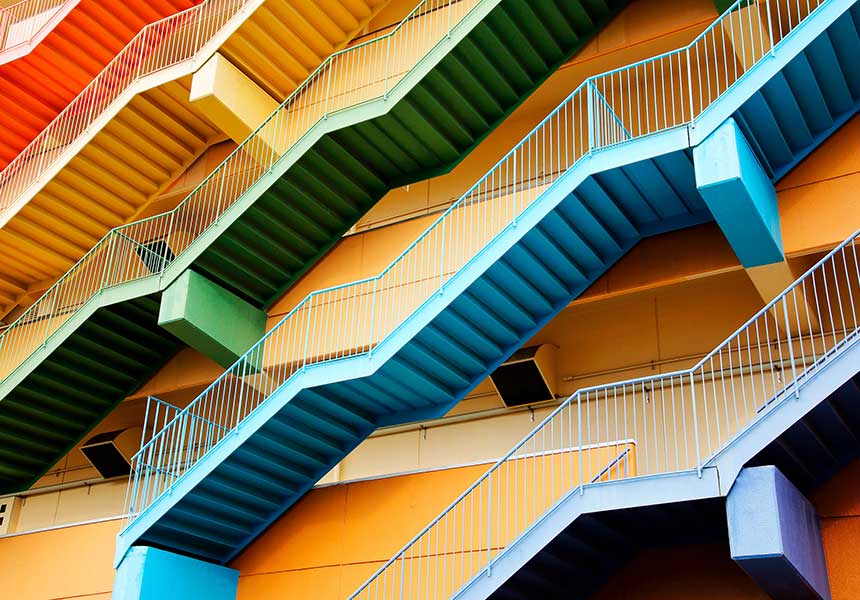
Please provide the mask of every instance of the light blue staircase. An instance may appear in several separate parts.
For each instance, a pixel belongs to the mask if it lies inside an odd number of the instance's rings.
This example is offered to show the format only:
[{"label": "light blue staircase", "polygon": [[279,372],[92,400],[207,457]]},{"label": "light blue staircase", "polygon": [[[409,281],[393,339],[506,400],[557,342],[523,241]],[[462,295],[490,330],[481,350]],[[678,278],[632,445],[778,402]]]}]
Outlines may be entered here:
[{"label": "light blue staircase", "polygon": [[[586,81],[378,277],[311,294],[217,381],[148,442],[134,458],[135,476],[129,488],[129,521],[118,537],[117,560],[133,545],[151,545],[219,563],[226,563],[252,541],[377,427],[442,415],[642,238],[711,220],[694,180],[692,148],[731,116],[737,119],[767,171],[777,179],[859,109],[860,77],[851,57],[860,54],[860,7],[856,0],[825,0],[815,11],[774,36],[775,46],[725,77],[724,88],[707,100],[697,96],[706,75],[690,57],[705,51],[728,17],[723,17],[687,48]],[[648,97],[658,86],[623,94],[627,73],[661,73],[654,65],[676,65],[687,81],[661,87],[681,97],[671,118]],[[714,482],[693,472],[689,494]],[[786,85],[799,99],[793,112],[787,109]],[[802,116],[810,135],[794,134]],[[729,62],[724,52],[711,61]],[[811,87],[821,92],[809,100]]]},{"label": "light blue staircase", "polygon": [[[409,598],[440,597],[506,600],[588,598],[641,548],[655,544],[726,541],[724,501],[743,467],[774,464],[799,490],[812,491],[860,455],[860,268],[860,232],[856,232],[690,370],[580,390],[551,414],[356,592],[351,598]],[[604,402],[608,422],[619,422],[638,404],[644,424],[637,428],[636,463],[645,460],[645,473],[617,473],[599,480],[575,472],[579,450],[601,433],[583,434],[578,421],[603,413],[604,405],[591,410],[585,405]],[[523,448],[531,455],[568,454],[574,467],[570,485],[554,494],[549,491],[565,480],[563,467],[550,475],[548,469],[529,472],[524,490],[504,475],[515,462],[523,472]],[[714,453],[689,463],[672,461],[678,438],[690,437],[694,429],[704,447],[705,432],[718,420],[735,421],[741,412],[739,425],[723,433]],[[647,405],[679,400],[686,391],[687,411],[699,406],[698,418],[677,419],[681,410],[670,410],[671,429],[663,442],[646,441],[648,431],[660,418],[648,422]],[[764,331],[765,324],[781,320],[796,324],[819,315],[824,319],[817,331]],[[515,505],[546,508],[510,532]],[[755,346],[766,339],[779,350],[765,363],[757,363]],[[782,375],[780,380],[754,402],[749,391],[763,380]],[[649,468],[646,446],[660,454],[656,466],[666,460],[667,467]],[[476,540],[471,532],[493,530],[492,537]],[[618,459],[617,450],[606,457],[608,468]],[[569,438],[556,432],[572,422]],[[436,549],[443,534],[455,540]],[[697,404],[691,386],[701,394]],[[729,369],[729,355],[737,361]],[[743,355],[752,348],[751,361]]]}]

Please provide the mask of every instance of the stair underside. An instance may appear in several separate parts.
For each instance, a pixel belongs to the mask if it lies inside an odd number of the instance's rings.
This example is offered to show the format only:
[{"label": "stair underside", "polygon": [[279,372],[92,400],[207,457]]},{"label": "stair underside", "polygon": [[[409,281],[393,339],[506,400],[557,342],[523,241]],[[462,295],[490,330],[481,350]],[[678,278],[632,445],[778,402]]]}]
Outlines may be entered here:
[{"label": "stair underside", "polygon": [[[724,497],[703,500],[646,506],[581,515],[489,596],[492,600],[524,600],[533,598],[586,600],[597,591],[638,552],[649,547],[677,544],[720,542],[728,544]],[[860,455],[860,385],[854,376],[754,456],[745,466],[775,465],[800,490],[808,494],[831,478]],[[563,562],[565,569],[555,568]]]},{"label": "stair underside", "polygon": [[40,367],[3,399],[0,405],[0,490],[26,489],[73,447],[124,398],[133,392],[150,377],[152,370],[160,368],[180,347],[179,341],[157,325],[159,297],[148,296],[100,309],[69,337]]},{"label": "stair underside", "polygon": [[[324,136],[195,261],[195,269],[256,305],[269,306],[341,237],[355,222],[389,190],[448,171],[458,163],[559,66],[587,42],[618,9],[609,10],[602,2],[571,3],[552,0],[530,3],[520,0],[504,0],[386,114],[369,120],[362,120]],[[526,37],[528,31],[541,31],[541,36]],[[590,5],[588,12],[578,7],[582,4]]]},{"label": "stair underside", "polygon": [[0,128],[0,170],[16,156],[50,123],[144,26],[198,4],[202,0],[130,0],[118,3],[107,0],[83,0],[30,52],[17,60],[0,65]]},{"label": "stair underside", "polygon": [[[152,200],[163,199],[164,192],[213,144],[225,140],[225,135],[190,102],[191,73],[142,91],[130,99],[109,121],[82,144],[55,175],[0,230],[0,318],[25,298],[34,297],[33,286],[44,285],[68,270],[112,228],[153,212]],[[322,7],[304,0],[268,0],[249,16],[218,50],[232,57],[228,50],[243,41],[257,52],[238,64],[252,72],[255,59],[272,66],[277,58],[286,67],[300,62],[304,73],[314,70],[328,55],[351,41],[358,30],[385,5],[385,0],[345,0]],[[266,74],[278,78],[279,68],[271,67]],[[277,57],[270,48],[278,46]],[[259,20],[266,19],[264,28]]]}]

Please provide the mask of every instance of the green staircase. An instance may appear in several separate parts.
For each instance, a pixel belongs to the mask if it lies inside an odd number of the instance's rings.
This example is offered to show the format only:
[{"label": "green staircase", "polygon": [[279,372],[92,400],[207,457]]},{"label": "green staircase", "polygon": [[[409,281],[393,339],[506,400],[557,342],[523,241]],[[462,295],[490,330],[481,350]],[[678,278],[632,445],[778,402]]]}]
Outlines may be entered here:
[{"label": "green staircase", "polygon": [[391,189],[450,171],[533,91],[593,35],[618,9],[622,2],[543,0],[506,0],[502,2],[473,2],[475,11],[488,4],[496,5],[398,100],[382,107],[357,107],[353,123],[325,134],[296,160],[227,231],[210,244],[194,264],[194,268],[231,291],[260,306],[268,306],[338,240],[362,215]]},{"label": "green staircase", "polygon": [[160,368],[179,348],[178,340],[157,325],[159,299],[157,295],[147,295],[127,302],[98,309],[59,346],[43,360],[37,369],[7,393],[0,404],[0,490],[9,491],[28,486],[74,446],[82,436],[98,423],[114,408],[118,401],[135,391],[154,370]]},{"label": "green staircase", "polygon": [[390,189],[448,171],[461,160],[557,68],[586,43],[625,4],[624,0],[425,0],[390,33],[333,55],[175,210],[114,229],[0,337],[0,494],[26,489],[92,429],[118,403],[155,373],[182,344],[156,324],[160,294],[189,267],[259,308],[268,307]]}]

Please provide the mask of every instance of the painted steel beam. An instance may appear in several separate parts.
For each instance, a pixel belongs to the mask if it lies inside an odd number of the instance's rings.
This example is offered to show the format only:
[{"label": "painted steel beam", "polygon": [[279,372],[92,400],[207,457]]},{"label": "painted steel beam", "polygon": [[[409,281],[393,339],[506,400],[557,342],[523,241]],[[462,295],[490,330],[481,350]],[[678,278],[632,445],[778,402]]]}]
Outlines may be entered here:
[{"label": "painted steel beam", "polygon": [[775,188],[734,119],[730,118],[718,128],[693,150],[696,185],[704,200],[744,267],[748,268],[783,261],[784,257]]},{"label": "painted steel beam", "polygon": [[193,75],[189,98],[191,104],[227,135],[237,143],[241,143],[271,114],[277,109],[279,103],[221,54],[217,52]]},{"label": "painted steel beam", "polygon": [[236,600],[239,571],[229,568],[150,547],[138,546],[129,550],[117,569],[112,596],[113,600],[186,600],[190,598],[204,598],[208,600]]},{"label": "painted steel beam", "polygon": [[733,560],[774,600],[827,600],[831,598],[818,517],[813,506],[775,466],[764,466],[743,469],[729,493],[726,501],[730,548]]},{"label": "painted steel beam", "polygon": [[226,368],[230,366],[265,334],[266,313],[193,271],[187,270],[162,293],[158,324],[187,344]]}]

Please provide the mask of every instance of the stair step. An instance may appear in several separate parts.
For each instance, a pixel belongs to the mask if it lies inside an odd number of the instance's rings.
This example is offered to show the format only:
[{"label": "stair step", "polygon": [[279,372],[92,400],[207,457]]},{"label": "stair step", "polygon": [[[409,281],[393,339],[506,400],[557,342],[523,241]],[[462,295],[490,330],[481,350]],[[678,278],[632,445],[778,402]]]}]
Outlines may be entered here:
[{"label": "stair step", "polygon": [[540,290],[541,294],[551,300],[553,305],[562,300],[569,298],[571,291],[565,281],[560,278],[547,264],[542,262],[525,244],[521,243],[509,251],[504,259],[514,271],[524,275],[535,289]]},{"label": "stair step", "polygon": [[300,413],[297,417],[294,413],[292,418],[297,418],[317,429],[323,429],[325,433],[347,442],[361,435],[359,430],[353,424],[348,423],[324,409],[332,405],[337,407],[318,392],[306,389],[303,393],[301,398],[294,399],[291,403],[294,409]]},{"label": "stair step", "polygon": [[347,425],[355,431],[359,431],[375,428],[375,423],[372,418],[372,416],[343,397],[331,398],[327,389],[326,394],[314,389],[308,389],[304,392],[313,394],[314,401],[314,405],[328,417],[334,418]]},{"label": "stair step", "polygon": [[438,380],[436,376],[430,374],[426,368],[415,363],[407,359],[403,353],[398,353],[388,361],[395,370],[399,368],[404,376],[402,380],[403,384],[414,392],[420,389],[422,394],[431,402],[440,398],[450,398],[454,396],[453,390],[442,382]]},{"label": "stair step", "polygon": [[434,322],[441,331],[445,332],[446,336],[455,337],[475,355],[484,357],[488,362],[504,353],[501,347],[491,340],[489,336],[454,310],[448,310],[437,317]]},{"label": "stair step", "polygon": [[258,529],[266,521],[258,514],[248,512],[234,504],[227,504],[208,501],[205,495],[192,492],[184,497],[170,511],[177,510],[191,517],[197,517],[204,514],[206,519],[218,526],[224,526],[235,530],[250,533]]},{"label": "stair step", "polygon": [[755,141],[754,145],[764,153],[766,167],[771,174],[779,167],[792,162],[794,155],[779,124],[776,120],[762,93],[756,93],[749,99],[739,111],[742,118],[742,128],[750,141]]},{"label": "stair step", "polygon": [[231,455],[230,460],[235,462],[234,466],[238,469],[252,472],[268,485],[286,493],[294,493],[299,491],[316,472],[311,472],[285,459],[278,454],[256,445],[249,439]]},{"label": "stair step", "polygon": [[516,298],[532,315],[541,316],[548,314],[553,311],[554,306],[544,294],[542,290],[535,287],[524,274],[518,271],[503,258],[495,263],[488,271],[486,275],[494,284],[509,292],[511,296]]},{"label": "stair step", "polygon": [[523,242],[537,258],[547,265],[551,265],[553,270],[557,277],[564,281],[568,288],[572,290],[588,282],[588,278],[584,271],[562,245],[552,238],[549,233],[543,230],[539,224],[529,234]]},{"label": "stair step", "polygon": [[495,284],[486,278],[482,278],[473,284],[472,289],[460,296],[456,302],[456,309],[476,327],[483,331],[496,345],[504,347],[516,342],[521,337],[521,333],[533,327],[536,323],[528,312]]},{"label": "stair step", "polygon": [[579,200],[583,203],[609,227],[614,238],[618,240],[638,239],[641,233],[634,224],[631,218],[599,182],[593,177],[588,177],[580,184],[575,192]]},{"label": "stair step", "polygon": [[813,133],[817,133],[825,131],[832,127],[834,123],[834,119],[830,112],[822,90],[805,53],[801,53],[784,68],[782,72],[804,117],[804,121]]},{"label": "stair step", "polygon": [[832,116],[836,117],[852,110],[853,100],[839,64],[835,51],[828,35],[823,35],[817,37],[807,48],[806,53],[811,67],[824,94],[825,100]]},{"label": "stair step", "polygon": [[340,455],[342,451],[341,442],[337,440],[316,432],[310,433],[300,428],[290,420],[291,407],[287,406],[281,412],[266,423],[265,427],[267,431],[259,431],[254,435],[269,444],[282,447],[279,451],[294,452],[296,460],[305,460],[308,465],[327,466],[331,461],[331,457]]},{"label": "stair step", "polygon": [[[621,169],[628,178],[634,184],[642,202],[649,205],[649,209],[659,216],[660,220],[667,220],[675,217],[687,215],[691,212],[682,195],[675,188],[672,181],[662,172],[653,160],[642,160],[624,165]],[[659,203],[655,206],[649,203],[648,199],[659,199]]]},{"label": "stair step", "polygon": [[74,423],[84,422],[99,417],[109,403],[102,398],[95,397],[78,389],[66,388],[65,393],[56,389],[61,385],[54,381],[44,381],[40,384],[38,379],[34,378],[14,391],[16,398],[27,399],[26,407],[22,401],[5,405],[19,412],[23,412],[30,418],[40,419],[52,422],[56,425],[61,425],[68,420]]},{"label": "stair step", "polygon": [[198,485],[184,498],[183,502],[190,501],[208,506],[230,507],[231,514],[235,512],[239,513],[238,517],[247,520],[263,520],[265,515],[272,514],[278,507],[270,502],[237,488],[229,486],[217,476],[205,479]]},{"label": "stair step", "polygon": [[178,531],[182,531],[201,539],[205,539],[217,544],[229,547],[233,547],[247,537],[251,532],[240,528],[228,520],[214,519],[211,513],[188,512],[179,505],[175,505],[159,522],[159,526],[166,526]]},{"label": "stair step", "polygon": [[249,468],[239,463],[237,459],[230,458],[218,465],[215,471],[209,474],[203,483],[209,484],[216,483],[220,485],[225,495],[236,495],[240,493],[253,498],[259,502],[261,510],[268,505],[274,511],[289,493],[282,487],[277,487],[267,479],[259,476]]},{"label": "stair step", "polygon": [[455,390],[464,388],[471,383],[471,378],[446,357],[438,354],[428,347],[414,340],[400,351],[409,362],[416,364],[420,364],[438,375],[444,382],[446,386]]},{"label": "stair step", "polygon": [[432,323],[422,330],[418,337],[422,343],[433,349],[436,352],[448,356],[454,361],[463,366],[462,368],[468,372],[480,373],[484,368],[484,363],[479,356],[474,353],[455,338],[451,338],[444,333],[435,325]]},{"label": "stair step", "polygon": [[564,218],[560,211],[553,211],[542,220],[540,225],[542,230],[560,247],[564,248],[566,253],[576,261],[576,265],[589,277],[593,273],[602,269],[604,264],[600,256],[583,238],[578,229],[574,227],[570,221]]},{"label": "stair step", "polygon": [[828,30],[828,34],[841,68],[842,73],[845,78],[851,94],[854,99],[860,100],[860,71],[857,64],[857,58],[860,54],[860,34],[858,34],[858,23],[854,22],[850,13],[842,14]]},{"label": "stair step", "polygon": [[779,72],[762,90],[762,94],[793,153],[800,151],[813,143],[814,139],[813,135],[806,123],[803,113],[786,78]]},{"label": "stair step", "polygon": [[231,545],[189,532],[182,528],[160,522],[147,533],[143,541],[152,541],[152,545],[171,548],[172,551],[203,558],[213,562],[218,562],[218,558],[224,553],[231,551]]},{"label": "stair step", "polygon": [[339,382],[337,387],[343,389],[344,394],[349,396],[360,408],[375,419],[377,415],[383,412],[390,412],[399,410],[402,406],[402,400],[395,396],[395,392],[372,385],[370,379],[358,379]]}]

